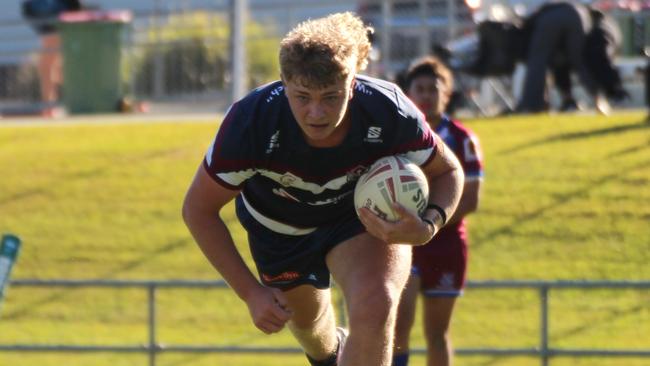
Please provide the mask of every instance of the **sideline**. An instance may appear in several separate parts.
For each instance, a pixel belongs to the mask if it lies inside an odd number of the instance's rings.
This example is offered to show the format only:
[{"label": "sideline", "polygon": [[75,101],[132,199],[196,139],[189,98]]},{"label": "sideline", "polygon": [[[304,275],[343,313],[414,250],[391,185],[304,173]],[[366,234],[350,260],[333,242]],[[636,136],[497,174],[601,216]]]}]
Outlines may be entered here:
[{"label": "sideline", "polygon": [[202,113],[166,114],[150,113],[114,114],[94,114],[67,116],[51,118],[37,116],[5,117],[0,117],[0,128],[6,127],[60,126],[83,125],[101,124],[166,123],[213,123],[217,124],[221,122],[222,113],[210,113],[204,112]]}]

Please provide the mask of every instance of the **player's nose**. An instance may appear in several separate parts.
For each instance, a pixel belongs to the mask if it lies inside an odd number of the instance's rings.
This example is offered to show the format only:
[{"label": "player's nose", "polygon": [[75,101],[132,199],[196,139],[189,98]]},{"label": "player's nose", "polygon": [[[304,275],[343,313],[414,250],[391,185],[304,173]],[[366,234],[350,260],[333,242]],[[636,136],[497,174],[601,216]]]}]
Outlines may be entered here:
[{"label": "player's nose", "polygon": [[325,112],[324,108],[319,104],[321,103],[314,102],[310,104],[309,103],[307,114],[310,119],[317,119],[321,118],[325,116]]}]

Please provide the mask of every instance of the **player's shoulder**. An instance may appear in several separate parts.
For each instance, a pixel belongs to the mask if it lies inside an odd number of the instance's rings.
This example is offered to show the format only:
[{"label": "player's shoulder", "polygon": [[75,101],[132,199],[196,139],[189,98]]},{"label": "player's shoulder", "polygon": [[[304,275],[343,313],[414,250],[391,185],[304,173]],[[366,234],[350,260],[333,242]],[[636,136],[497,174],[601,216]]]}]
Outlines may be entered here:
[{"label": "player's shoulder", "polygon": [[276,81],[261,86],[253,90],[237,102],[233,103],[226,113],[222,126],[227,125],[227,128],[234,133],[253,133],[258,134],[273,130],[284,108],[287,108],[286,98],[284,98],[284,88],[281,81]]},{"label": "player's shoulder", "polygon": [[458,119],[452,118],[447,116],[445,117],[447,121],[447,126],[452,133],[465,137],[477,138],[477,136],[471,128]]},{"label": "player's shoulder", "polygon": [[272,141],[280,128],[282,117],[287,112],[288,104],[284,95],[284,89],[279,81],[258,87],[241,99],[231,105],[221,123],[214,144],[215,148],[214,152],[226,156],[238,156],[245,154],[249,157],[258,156],[264,147],[268,145],[268,141]]},{"label": "player's shoulder", "polygon": [[384,80],[364,75],[357,75],[354,90],[354,97],[359,106],[365,110],[369,115],[378,119],[386,118],[386,116],[393,115],[406,119],[416,120],[422,116],[417,108],[403,92],[399,86],[394,83]]},{"label": "player's shoulder", "polygon": [[283,108],[284,104],[284,87],[281,81],[274,81],[256,88],[236,103],[241,114],[246,115],[257,114],[263,111],[262,117],[270,115],[269,112]]}]

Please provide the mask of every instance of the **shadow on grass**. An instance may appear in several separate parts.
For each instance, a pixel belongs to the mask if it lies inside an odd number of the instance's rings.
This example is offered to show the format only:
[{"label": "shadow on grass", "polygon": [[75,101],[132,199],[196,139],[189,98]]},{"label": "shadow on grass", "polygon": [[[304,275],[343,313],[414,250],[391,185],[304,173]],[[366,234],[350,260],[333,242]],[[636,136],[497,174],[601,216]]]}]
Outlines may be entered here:
[{"label": "shadow on grass", "polygon": [[649,140],[645,143],[643,143],[639,145],[630,147],[614,153],[608,158],[617,158],[626,155],[633,154],[639,152],[643,150],[650,149],[650,140]]},{"label": "shadow on grass", "polygon": [[47,196],[49,192],[48,190],[40,189],[31,189],[20,192],[14,194],[4,198],[0,200],[0,207],[9,204],[13,202],[22,200],[37,196]]},{"label": "shadow on grass", "polygon": [[[640,314],[647,309],[647,304],[640,304],[626,309],[617,309],[610,311],[608,315],[603,319],[597,321],[599,327],[615,321],[619,320],[623,316],[635,314]],[[586,333],[594,326],[593,322],[591,323],[585,323],[581,325],[565,330],[561,332],[554,332],[553,338],[557,340]]]},{"label": "shadow on grass", "polygon": [[650,129],[650,123],[643,121],[637,123],[631,124],[614,126],[595,130],[591,130],[568,133],[564,133],[556,135],[552,135],[544,138],[532,141],[501,151],[500,154],[504,155],[513,153],[550,143],[564,141],[570,141],[580,139],[607,135],[643,129]]},{"label": "shadow on grass", "polygon": [[565,205],[579,197],[584,197],[584,195],[609,182],[621,179],[626,171],[638,171],[643,169],[650,168],[650,161],[646,161],[622,171],[615,172],[602,177],[596,181],[587,185],[575,189],[570,191],[559,194],[553,196],[552,202],[546,205],[542,206],[531,212],[516,216],[509,224],[503,225],[483,234],[477,233],[477,237],[472,243],[472,248],[478,248],[492,241],[501,236],[505,235],[512,234],[514,229],[525,223],[533,221],[539,218],[545,213],[558,207]]},{"label": "shadow on grass", "polygon": [[[189,238],[182,238],[168,243],[161,247],[153,251],[144,254],[140,257],[124,264],[97,277],[96,279],[116,279],[116,274],[130,271],[146,263],[151,261],[155,258],[169,253],[176,250],[180,249],[188,244],[194,242]],[[48,304],[54,301],[64,299],[69,293],[69,289],[65,288],[50,295],[34,300],[14,311],[8,311],[1,317],[6,320],[16,320],[29,316],[40,307]]]}]

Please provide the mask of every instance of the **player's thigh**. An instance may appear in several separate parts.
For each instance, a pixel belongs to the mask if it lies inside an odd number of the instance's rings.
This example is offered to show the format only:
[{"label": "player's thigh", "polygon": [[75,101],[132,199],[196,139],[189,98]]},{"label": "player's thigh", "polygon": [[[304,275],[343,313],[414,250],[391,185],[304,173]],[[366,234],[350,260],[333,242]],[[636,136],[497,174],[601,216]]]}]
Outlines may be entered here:
[{"label": "player's thigh", "polygon": [[296,325],[300,327],[305,327],[315,323],[320,319],[325,319],[325,314],[331,310],[331,293],[330,289],[318,289],[310,285],[300,285],[289,290],[285,290],[284,293],[288,302],[288,307],[293,313],[291,321]]},{"label": "player's thigh", "polygon": [[442,336],[448,331],[450,322],[457,297],[447,296],[436,296],[432,297],[425,297],[423,302],[424,322],[424,326],[425,334],[429,337]]},{"label": "player's thigh", "polygon": [[361,233],[339,244],[328,253],[326,261],[333,278],[342,289],[348,303],[353,298],[359,298],[377,291],[381,295],[387,291],[393,294],[397,293],[397,299],[410,273],[411,255],[411,247],[404,245],[394,245],[385,243],[367,233]]}]

